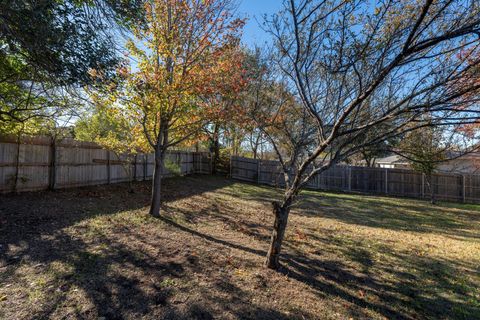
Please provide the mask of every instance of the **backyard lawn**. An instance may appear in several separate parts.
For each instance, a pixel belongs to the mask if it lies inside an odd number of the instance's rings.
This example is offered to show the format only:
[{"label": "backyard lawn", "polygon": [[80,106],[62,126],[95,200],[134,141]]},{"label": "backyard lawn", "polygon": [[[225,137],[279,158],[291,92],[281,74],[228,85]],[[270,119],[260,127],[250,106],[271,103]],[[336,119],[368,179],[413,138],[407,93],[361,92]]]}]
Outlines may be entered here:
[{"label": "backyard lawn", "polygon": [[480,319],[480,206],[443,203],[433,207],[425,201],[306,191],[291,214],[285,242],[281,273],[262,268],[268,244],[273,217],[270,202],[281,195],[281,190],[208,176],[166,179],[162,219],[155,219],[148,215],[150,183],[139,182],[134,185],[135,193],[130,194],[126,185],[112,185],[59,191],[0,196],[0,319],[275,319]]}]

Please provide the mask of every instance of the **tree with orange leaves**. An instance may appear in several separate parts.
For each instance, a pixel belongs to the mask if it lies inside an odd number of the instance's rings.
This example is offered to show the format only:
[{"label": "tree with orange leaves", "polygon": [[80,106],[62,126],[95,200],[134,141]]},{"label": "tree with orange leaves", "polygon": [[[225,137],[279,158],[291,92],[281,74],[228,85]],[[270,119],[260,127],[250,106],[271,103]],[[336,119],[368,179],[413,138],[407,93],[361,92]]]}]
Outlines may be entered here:
[{"label": "tree with orange leaves", "polygon": [[226,137],[230,128],[245,124],[250,119],[246,116],[242,105],[243,95],[247,87],[249,81],[245,63],[246,57],[246,52],[236,43],[217,52],[216,67],[212,70],[208,70],[210,81],[206,82],[209,88],[203,96],[204,102],[209,105],[207,118],[210,119],[203,129],[203,135],[207,138],[210,150],[213,155],[213,171],[215,174],[220,155],[220,139],[222,134]]},{"label": "tree with orange leaves", "polygon": [[233,14],[233,0],[148,0],[145,5],[145,24],[136,26],[131,30],[135,38],[127,43],[128,57],[133,63],[127,63],[118,70],[118,81],[103,88],[102,96],[110,100],[109,107],[122,114],[144,138],[145,142],[154,150],[155,157],[150,214],[154,216],[160,216],[161,196],[161,182],[165,155],[168,149],[195,137],[207,121],[212,106],[201,98],[218,90],[210,84],[222,82],[215,77],[227,75],[217,71],[219,54],[238,43],[239,35],[244,23],[242,19],[236,19]]}]

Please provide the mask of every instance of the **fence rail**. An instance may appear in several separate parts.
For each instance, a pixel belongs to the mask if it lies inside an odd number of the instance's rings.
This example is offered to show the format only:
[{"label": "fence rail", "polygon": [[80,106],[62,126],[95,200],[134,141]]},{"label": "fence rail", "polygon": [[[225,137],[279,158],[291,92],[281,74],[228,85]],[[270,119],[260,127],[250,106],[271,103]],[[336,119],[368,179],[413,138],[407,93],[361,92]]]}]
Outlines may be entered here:
[{"label": "fence rail", "polygon": [[[441,200],[471,203],[480,203],[480,175],[462,175],[446,173],[434,174],[429,187],[423,174],[407,169],[373,168],[366,167],[344,166],[334,166],[323,172],[314,176],[306,186],[311,189],[364,193],[369,194],[377,194],[426,199],[431,198],[431,189],[433,190],[435,198]],[[240,180],[281,187],[285,184],[283,172],[279,162],[237,157],[231,157],[231,177]]]},{"label": "fence rail", "polygon": [[[152,178],[154,163],[154,154],[139,154],[135,156],[117,155],[113,152],[103,149],[96,144],[68,139],[55,141],[47,137],[24,137],[20,139],[13,137],[0,137],[0,193],[44,190],[124,182],[131,180],[148,180]],[[211,161],[209,153],[197,152],[170,151],[166,157],[166,162],[174,164],[181,175],[197,173],[211,174]],[[164,175],[167,176],[173,174],[166,169]]]}]

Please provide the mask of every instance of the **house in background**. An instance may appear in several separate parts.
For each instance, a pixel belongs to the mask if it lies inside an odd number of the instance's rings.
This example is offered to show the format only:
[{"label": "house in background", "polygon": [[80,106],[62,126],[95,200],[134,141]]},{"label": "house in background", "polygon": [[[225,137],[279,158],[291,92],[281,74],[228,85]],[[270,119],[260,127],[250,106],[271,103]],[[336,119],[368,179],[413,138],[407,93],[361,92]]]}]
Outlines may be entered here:
[{"label": "house in background", "polygon": [[392,155],[382,158],[376,159],[375,162],[375,166],[377,167],[384,168],[411,169],[411,166],[407,159],[404,158],[398,155]]},{"label": "house in background", "polygon": [[[480,174],[480,152],[473,152],[475,153],[470,153],[457,158],[456,159],[454,154],[448,156],[454,159],[440,163],[437,168],[438,172],[448,173],[467,174]],[[408,169],[411,169],[411,165],[407,159],[401,156],[397,155],[392,155],[387,157],[376,159],[375,164],[376,167],[387,168]]]}]

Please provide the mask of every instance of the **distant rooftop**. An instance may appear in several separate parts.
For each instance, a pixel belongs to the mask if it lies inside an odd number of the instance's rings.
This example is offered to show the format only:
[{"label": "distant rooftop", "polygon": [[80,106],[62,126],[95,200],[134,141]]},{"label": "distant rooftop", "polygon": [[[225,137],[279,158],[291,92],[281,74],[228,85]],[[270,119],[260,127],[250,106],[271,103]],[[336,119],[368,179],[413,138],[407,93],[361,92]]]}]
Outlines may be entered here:
[{"label": "distant rooftop", "polygon": [[377,159],[375,162],[378,164],[391,164],[395,163],[400,164],[407,163],[407,160],[404,158],[398,155],[392,155],[386,157]]},{"label": "distant rooftop", "polygon": [[[405,158],[399,155],[394,154],[396,155],[391,155],[386,157],[377,159],[375,162],[378,164],[407,164],[408,160]],[[469,153],[459,157],[459,152],[453,151],[449,151],[451,152],[447,152],[447,157],[452,159],[457,157],[463,159],[479,159],[480,161],[480,152],[475,152]]]}]

